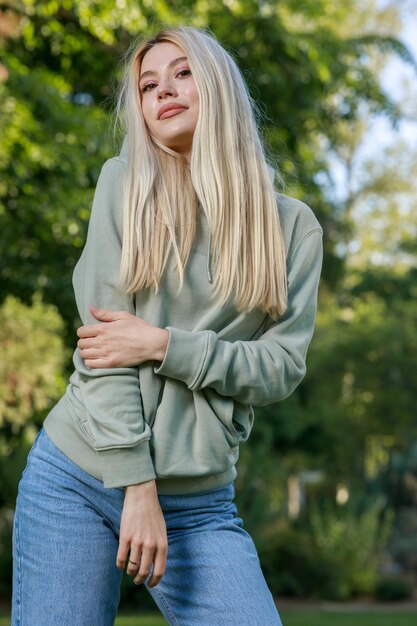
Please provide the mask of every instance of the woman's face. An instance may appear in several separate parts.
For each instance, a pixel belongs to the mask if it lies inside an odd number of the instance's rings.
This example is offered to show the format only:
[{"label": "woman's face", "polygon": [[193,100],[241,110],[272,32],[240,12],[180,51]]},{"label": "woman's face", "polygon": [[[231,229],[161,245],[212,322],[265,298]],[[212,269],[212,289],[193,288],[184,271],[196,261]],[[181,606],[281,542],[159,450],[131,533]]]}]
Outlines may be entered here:
[{"label": "woman's face", "polygon": [[146,124],[151,134],[164,145],[181,154],[189,161],[191,152],[192,141],[198,117],[199,107],[199,98],[196,86],[184,51],[176,45],[169,42],[161,42],[153,46],[145,55],[142,60],[139,83],[143,116]]}]

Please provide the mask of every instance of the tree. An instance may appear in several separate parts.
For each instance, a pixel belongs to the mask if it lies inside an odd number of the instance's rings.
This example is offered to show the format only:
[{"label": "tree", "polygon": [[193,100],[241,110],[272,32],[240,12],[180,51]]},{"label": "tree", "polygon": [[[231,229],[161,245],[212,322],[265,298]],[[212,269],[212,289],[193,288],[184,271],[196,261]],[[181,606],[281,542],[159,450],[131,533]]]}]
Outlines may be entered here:
[{"label": "tree", "polygon": [[397,108],[381,91],[365,54],[371,49],[382,54],[388,49],[408,58],[406,48],[390,34],[377,34],[386,11],[378,11],[370,0],[367,4],[367,13],[352,0],[346,3],[308,0],[301,5],[292,1],[260,4],[251,0],[232,3],[215,0],[205,4],[187,1],[159,3],[155,6],[130,0],[119,4],[102,0],[89,4],[78,0],[34,2],[23,0],[17,4],[5,4],[1,22],[10,25],[2,31],[3,60],[2,107],[0,162],[2,181],[0,189],[1,246],[5,252],[0,275],[0,301],[8,293],[14,293],[28,302],[33,291],[40,290],[45,300],[57,304],[66,322],[71,341],[77,319],[71,287],[71,273],[84,242],[92,194],[101,164],[112,153],[112,142],[107,130],[112,93],[122,55],[134,36],[148,33],[163,22],[170,24],[181,22],[210,28],[234,55],[248,80],[251,93],[261,104],[260,122],[273,150],[280,155],[279,164],[290,182],[288,192],[299,196],[312,206],[326,230],[326,259],[323,278],[335,284],[343,268],[333,249],[344,227],[332,203],[324,197],[320,179],[328,172],[322,141],[338,138],[338,121],[360,117],[360,102],[365,101],[395,117]]},{"label": "tree", "polygon": [[[11,293],[30,306],[33,294],[39,293],[42,301],[57,306],[66,326],[54,327],[70,348],[75,348],[75,328],[78,323],[70,276],[84,244],[93,192],[101,165],[117,149],[108,131],[114,87],[125,50],[136,36],[148,35],[162,25],[182,23],[209,28],[236,59],[248,83],[251,95],[258,104],[258,120],[270,148],[270,157],[282,171],[288,184],[283,191],[309,203],[325,230],[325,252],[317,329],[309,354],[307,376],[293,395],[281,404],[258,409],[250,443],[242,446],[239,478],[241,511],[253,529],[269,523],[280,512],[286,513],[286,483],[288,476],[303,469],[324,468],[330,477],[329,497],[333,497],[338,479],[359,486],[370,459],[378,459],[386,435],[399,447],[411,431],[410,413],[412,405],[415,309],[412,294],[413,268],[393,274],[388,266],[351,268],[341,247],[357,236],[353,217],[359,194],[340,203],[331,192],[330,153],[336,153],[350,169],[366,123],[376,114],[385,114],[394,125],[404,112],[380,86],[380,71],[392,53],[415,67],[409,51],[397,38],[400,11],[394,3],[381,8],[377,0],[335,2],[331,0],[284,0],[277,2],[254,0],[181,0],[152,3],[134,0],[86,2],[82,0],[44,1],[23,0],[1,3],[0,128],[0,245],[3,253],[0,271],[0,303]],[[369,205],[369,199],[386,195],[387,169],[379,174],[370,163],[360,196]],[[362,237],[362,247],[371,253],[378,241]],[[411,250],[405,231],[397,245]],[[37,419],[45,408],[32,406]],[[393,196],[392,223],[397,223]],[[54,402],[51,389],[43,397]],[[68,351],[66,365],[72,367]],[[366,236],[369,223],[361,229]]]},{"label": "tree", "polygon": [[36,294],[29,307],[13,296],[9,295],[0,307],[0,486],[0,568],[3,573],[0,583],[2,595],[10,592],[11,575],[6,577],[5,572],[11,572],[11,544],[14,502],[16,498],[17,488],[29,449],[32,444],[39,426],[42,422],[51,404],[63,394],[66,384],[63,369],[70,355],[64,347],[62,338],[64,323],[54,306],[44,304]]}]

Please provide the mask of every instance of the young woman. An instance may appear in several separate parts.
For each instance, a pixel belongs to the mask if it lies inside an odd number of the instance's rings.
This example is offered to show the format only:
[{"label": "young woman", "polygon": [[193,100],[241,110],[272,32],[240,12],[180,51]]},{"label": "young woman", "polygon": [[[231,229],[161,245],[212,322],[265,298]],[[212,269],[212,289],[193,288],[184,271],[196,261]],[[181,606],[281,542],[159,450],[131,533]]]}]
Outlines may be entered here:
[{"label": "young woman", "polygon": [[134,47],[127,61],[117,109],[125,125],[125,139],[119,155],[106,161],[98,179],[85,246],[73,274],[73,285],[81,321],[73,360],[75,368],[63,397],[49,413],[32,447],[19,485],[13,537],[14,562],[12,626],[106,626],[115,623],[124,567],[137,585],[144,582],[169,624],[184,626],[279,626],[280,618],[262,572],[256,548],[236,511],[234,482],[240,442],[248,440],[254,418],[253,406],[265,405],[288,397],[304,377],[306,353],[313,333],[322,256],[322,229],[312,210],[305,204],[275,191],[272,170],[266,160],[248,91],[234,60],[209,33],[189,27],[164,29],[154,37]]}]

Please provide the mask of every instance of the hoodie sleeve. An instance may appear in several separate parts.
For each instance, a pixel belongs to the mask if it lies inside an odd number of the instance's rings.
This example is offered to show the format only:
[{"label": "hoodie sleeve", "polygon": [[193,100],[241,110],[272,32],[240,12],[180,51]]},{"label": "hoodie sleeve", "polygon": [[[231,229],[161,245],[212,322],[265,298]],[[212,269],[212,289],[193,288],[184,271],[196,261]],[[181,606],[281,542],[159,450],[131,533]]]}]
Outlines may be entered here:
[{"label": "hoodie sleeve", "polygon": [[[85,409],[88,426],[100,464],[105,488],[122,487],[155,479],[155,474],[149,448],[150,428],[143,417],[138,367],[108,368],[92,369],[86,366],[77,347],[73,356],[73,362],[79,379],[78,384]],[[73,274],[73,284],[79,315],[84,325],[100,323],[89,312],[89,305],[112,310],[124,310],[135,314],[134,296],[123,294],[117,289],[122,243],[122,225],[121,206],[125,168],[122,162],[114,158],[104,162],[96,187],[90,217],[86,242]]]},{"label": "hoodie sleeve", "polygon": [[154,372],[184,382],[190,390],[199,390],[205,387],[214,388],[219,394],[230,397],[241,403],[262,406],[285,399],[293,392],[305,375],[307,350],[313,335],[316,313],[318,288],[323,260],[322,227],[316,227],[304,236],[297,245],[288,264],[288,307],[286,313],[256,340],[230,342],[219,339],[217,333],[211,330],[196,331],[192,332],[168,326],[169,338],[164,359],[159,366],[154,366]]}]

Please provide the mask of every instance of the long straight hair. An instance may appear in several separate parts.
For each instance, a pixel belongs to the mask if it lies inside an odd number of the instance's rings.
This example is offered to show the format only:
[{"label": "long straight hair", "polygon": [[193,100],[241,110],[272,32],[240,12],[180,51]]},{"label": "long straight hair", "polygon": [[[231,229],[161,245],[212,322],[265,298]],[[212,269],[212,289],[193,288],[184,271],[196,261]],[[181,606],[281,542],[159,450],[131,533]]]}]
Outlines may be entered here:
[{"label": "long straight hair", "polygon": [[[234,307],[239,311],[248,311],[259,307],[275,319],[286,311],[287,303],[287,280],[285,246],[280,221],[274,179],[275,174],[266,159],[265,150],[256,121],[256,105],[249,94],[247,86],[232,56],[204,29],[181,26],[163,29],[149,39],[135,43],[125,56],[123,73],[116,99],[116,120],[128,135],[128,166],[126,176],[123,215],[123,239],[119,286],[126,294],[153,287],[157,293],[171,250],[174,254],[179,280],[179,293],[183,285],[184,271],[195,235],[199,209],[203,210],[210,228],[212,246],[215,252],[216,262],[213,285],[213,296],[220,306],[233,296]],[[139,78],[143,56],[159,42],[169,42],[178,45],[187,57],[199,96],[199,114],[193,138],[190,162],[151,136],[143,118],[139,88]]]}]

